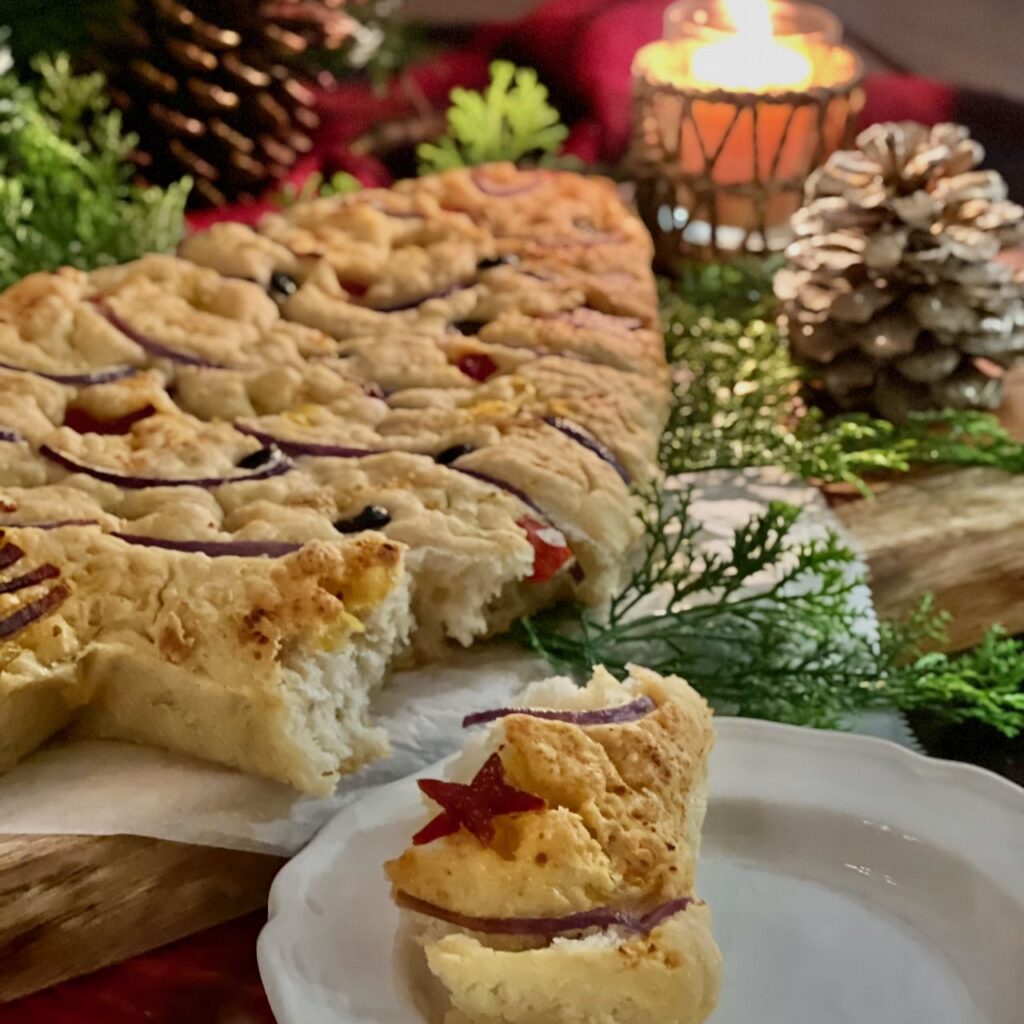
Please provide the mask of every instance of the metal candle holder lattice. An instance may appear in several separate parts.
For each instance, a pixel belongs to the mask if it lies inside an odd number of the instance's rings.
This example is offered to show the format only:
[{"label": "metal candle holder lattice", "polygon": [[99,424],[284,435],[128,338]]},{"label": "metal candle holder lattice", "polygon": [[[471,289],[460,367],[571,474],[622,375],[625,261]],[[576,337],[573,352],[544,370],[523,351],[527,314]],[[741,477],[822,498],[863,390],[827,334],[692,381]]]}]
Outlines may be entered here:
[{"label": "metal candle holder lattice", "polygon": [[860,62],[850,50],[829,41],[808,47],[814,82],[806,88],[759,92],[716,88],[688,80],[687,47],[692,55],[695,42],[669,38],[642,48],[636,56],[633,75],[634,115],[629,170],[636,183],[638,206],[655,239],[659,264],[665,267],[684,255],[715,257],[741,252],[764,253],[781,250],[790,240],[789,218],[801,204],[806,177],[834,151],[850,144],[863,100]]}]

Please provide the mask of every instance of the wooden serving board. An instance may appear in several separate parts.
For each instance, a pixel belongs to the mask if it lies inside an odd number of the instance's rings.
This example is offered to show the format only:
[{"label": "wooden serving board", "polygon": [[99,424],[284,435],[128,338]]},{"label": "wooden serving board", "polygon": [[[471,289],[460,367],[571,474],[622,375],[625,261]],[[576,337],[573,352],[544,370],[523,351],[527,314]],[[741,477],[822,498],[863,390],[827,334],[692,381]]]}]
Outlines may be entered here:
[{"label": "wooden serving board", "polygon": [[0,836],[0,1002],[5,1002],[143,952],[264,906],[271,881],[283,863],[282,858],[129,836]]},{"label": "wooden serving board", "polygon": [[[981,468],[963,468],[912,474],[875,483],[875,497],[851,499],[848,493],[826,488],[831,506],[867,557],[876,607],[883,616],[898,616],[912,611],[925,593],[933,593],[937,607],[950,612],[949,649],[958,650],[975,645],[993,624],[1000,623],[1012,633],[1024,632],[1024,477]],[[1005,401],[999,415],[1005,427],[1019,440],[1024,440],[1024,371],[1008,377]]]}]

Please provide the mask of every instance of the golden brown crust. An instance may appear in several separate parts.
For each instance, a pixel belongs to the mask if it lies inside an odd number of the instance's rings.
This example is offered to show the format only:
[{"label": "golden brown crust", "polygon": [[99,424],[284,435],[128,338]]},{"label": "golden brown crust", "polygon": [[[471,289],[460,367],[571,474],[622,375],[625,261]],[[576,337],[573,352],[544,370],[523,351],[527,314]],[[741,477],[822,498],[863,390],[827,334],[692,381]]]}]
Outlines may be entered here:
[{"label": "golden brown crust", "polygon": [[[401,548],[378,535],[366,534],[347,541],[315,542],[279,559],[205,556],[121,541],[90,525],[48,529],[5,529],[3,540],[25,552],[16,564],[18,573],[49,565],[58,568],[60,577],[0,597],[0,617],[59,587],[67,598],[41,618],[0,643],[0,704],[12,719],[11,760],[78,715],[79,726],[91,734],[139,740],[160,736],[162,745],[208,757],[320,791],[323,785],[309,774],[310,757],[291,736],[290,697],[284,684],[295,658],[359,644],[384,605],[393,599],[403,575]],[[238,720],[206,713],[231,707]],[[30,687],[39,692],[37,700],[19,696]],[[338,764],[328,762],[328,777],[337,778]],[[188,723],[202,731],[190,740]],[[65,712],[54,709],[56,693]]]},{"label": "golden brown crust", "polygon": [[[684,682],[635,669],[626,690],[599,670],[583,695],[610,706],[646,693],[658,707],[639,721],[617,725],[585,727],[523,715],[505,717],[491,729],[490,745],[498,749],[510,784],[543,798],[551,810],[499,818],[496,842],[487,847],[464,831],[423,846],[413,846],[385,868],[396,887],[424,901],[472,916],[555,916],[612,902],[629,906],[652,906],[692,892],[697,850],[690,818],[695,818],[697,838],[703,814],[702,791],[713,737],[707,705]],[[532,706],[562,707],[560,691],[541,691]]]}]

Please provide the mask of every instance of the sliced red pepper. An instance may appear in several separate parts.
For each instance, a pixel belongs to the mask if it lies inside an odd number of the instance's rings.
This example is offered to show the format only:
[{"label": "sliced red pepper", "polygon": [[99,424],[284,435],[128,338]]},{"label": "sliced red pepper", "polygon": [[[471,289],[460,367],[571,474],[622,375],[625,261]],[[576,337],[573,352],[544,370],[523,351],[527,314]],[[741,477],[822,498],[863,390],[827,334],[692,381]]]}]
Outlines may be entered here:
[{"label": "sliced red pepper", "polygon": [[491,357],[484,353],[467,353],[457,359],[455,364],[460,371],[469,377],[479,382],[485,381],[497,371],[497,365]]},{"label": "sliced red pepper", "polygon": [[157,410],[151,403],[122,416],[107,420],[100,420],[84,409],[72,406],[66,409],[64,421],[64,425],[80,434],[123,435],[128,433],[134,424],[155,414]]},{"label": "sliced red pepper", "polygon": [[573,554],[562,533],[552,526],[529,517],[524,516],[516,522],[526,533],[529,540],[534,549],[534,561],[532,575],[527,579],[531,582],[545,582],[553,578],[562,567],[573,558]]}]

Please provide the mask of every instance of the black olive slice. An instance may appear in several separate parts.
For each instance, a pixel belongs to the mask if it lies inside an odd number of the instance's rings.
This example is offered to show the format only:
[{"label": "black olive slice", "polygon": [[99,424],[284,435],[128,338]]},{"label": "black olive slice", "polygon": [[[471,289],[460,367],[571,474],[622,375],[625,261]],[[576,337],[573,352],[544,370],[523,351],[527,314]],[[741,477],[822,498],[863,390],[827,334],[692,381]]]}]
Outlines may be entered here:
[{"label": "black olive slice", "polygon": [[474,450],[474,446],[467,444],[457,444],[446,449],[435,456],[435,461],[440,464],[444,465],[448,465],[454,462],[459,458],[470,453]]},{"label": "black olive slice", "polygon": [[341,533],[354,533],[369,530],[379,529],[387,525],[391,520],[391,515],[385,508],[375,505],[370,505],[354,516],[347,519],[338,520],[333,524],[335,529]]},{"label": "black olive slice", "polygon": [[276,271],[271,274],[269,288],[270,295],[279,295],[285,297],[290,297],[298,290],[299,286],[297,281],[289,275],[281,271]]},{"label": "black olive slice", "polygon": [[274,455],[275,450],[272,446],[267,446],[256,450],[248,454],[239,460],[237,464],[238,468],[251,470],[256,469],[266,464]]}]

